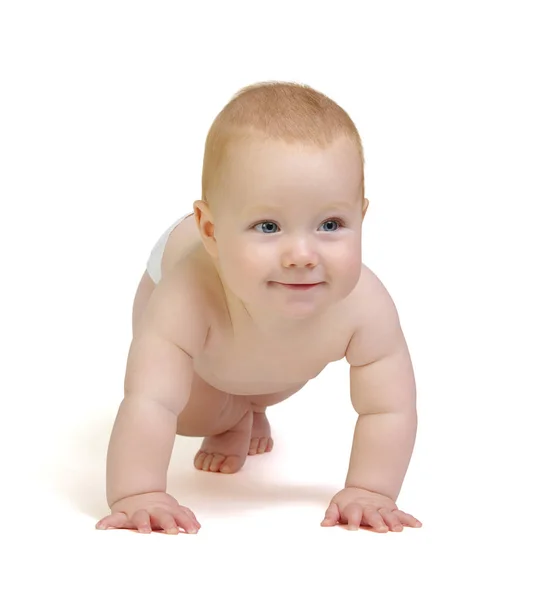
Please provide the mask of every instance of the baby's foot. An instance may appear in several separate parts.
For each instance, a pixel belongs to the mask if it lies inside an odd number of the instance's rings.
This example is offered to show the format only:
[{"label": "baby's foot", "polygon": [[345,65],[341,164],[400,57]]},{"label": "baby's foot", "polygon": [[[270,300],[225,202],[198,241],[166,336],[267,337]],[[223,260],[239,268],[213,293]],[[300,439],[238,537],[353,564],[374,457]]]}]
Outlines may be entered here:
[{"label": "baby's foot", "polygon": [[252,430],[249,450],[248,455],[262,454],[271,451],[274,443],[271,435],[270,424],[264,412],[254,412]]},{"label": "baby's foot", "polygon": [[201,447],[194,459],[194,466],[199,470],[225,473],[230,474],[239,471],[245,462],[248,453],[251,436],[253,418],[253,414],[250,409],[239,423],[231,429],[221,434],[206,437],[203,442]]}]

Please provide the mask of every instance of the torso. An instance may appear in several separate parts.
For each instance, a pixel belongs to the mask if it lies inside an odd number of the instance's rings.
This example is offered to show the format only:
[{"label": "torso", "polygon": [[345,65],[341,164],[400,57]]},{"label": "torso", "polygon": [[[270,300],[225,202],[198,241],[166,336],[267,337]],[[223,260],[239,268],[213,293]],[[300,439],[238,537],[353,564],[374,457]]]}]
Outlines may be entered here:
[{"label": "torso", "polygon": [[204,247],[193,215],[186,218],[172,231],[165,249],[162,264],[163,275],[183,261],[196,268],[188,270],[196,277],[196,285],[204,286],[208,291],[207,297],[211,310],[211,325],[205,347],[199,355],[194,357],[194,368],[197,374],[210,385],[229,394],[244,395],[272,394],[302,387],[307,381],[314,378],[330,363],[343,359],[354,328],[347,318],[352,313],[347,306],[355,301],[359,286],[346,298],[323,318],[317,327],[311,327],[307,334],[295,336],[285,341],[264,342],[246,331],[236,331],[234,336],[231,329],[219,279],[214,266]]}]

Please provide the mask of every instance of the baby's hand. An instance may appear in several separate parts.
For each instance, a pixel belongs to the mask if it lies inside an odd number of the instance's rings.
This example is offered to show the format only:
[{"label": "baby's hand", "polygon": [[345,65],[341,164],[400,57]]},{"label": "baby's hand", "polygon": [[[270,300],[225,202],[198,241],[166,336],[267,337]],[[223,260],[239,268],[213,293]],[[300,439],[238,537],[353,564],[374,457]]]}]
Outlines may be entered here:
[{"label": "baby's hand", "polygon": [[154,492],[131,496],[114,503],[111,508],[111,515],[105,517],[96,524],[97,529],[119,528],[126,529],[135,529],[142,533],[149,533],[153,530],[162,530],[169,534],[179,534],[179,526],[189,533],[197,533],[201,526],[194,514],[190,509],[179,505],[175,499],[167,493]]},{"label": "baby's hand", "polygon": [[326,526],[333,526],[338,523],[347,524],[349,529],[357,530],[361,526],[368,526],[379,532],[385,533],[389,530],[396,531],[402,531],[404,525],[411,527],[421,527],[422,523],[412,516],[399,510],[393,500],[383,495],[359,488],[347,487],[333,497],[321,525]]}]

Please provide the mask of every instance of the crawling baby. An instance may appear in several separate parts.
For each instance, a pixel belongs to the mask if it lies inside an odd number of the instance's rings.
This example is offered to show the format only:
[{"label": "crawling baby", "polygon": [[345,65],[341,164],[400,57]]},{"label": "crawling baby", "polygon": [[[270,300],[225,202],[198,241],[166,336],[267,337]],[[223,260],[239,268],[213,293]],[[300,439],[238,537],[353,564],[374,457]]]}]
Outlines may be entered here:
[{"label": "crawling baby", "polygon": [[166,492],[166,476],[176,434],[205,438],[194,460],[195,469],[227,475],[241,470],[248,456],[272,451],[273,441],[265,409],[290,397],[321,372],[328,363],[346,358],[350,366],[350,396],[357,418],[345,487],[331,499],[321,525],[346,524],[351,530],[363,526],[382,532],[422,526],[416,518],[398,509],[396,502],[412,455],[417,430],[416,387],[411,360],[394,303],[382,283],[361,260],[362,224],[368,205],[364,192],[363,148],[358,131],[347,113],[328,97],[303,84],[272,82],[245,87],[228,103],[213,122],[206,141],[202,177],[202,199],[193,203],[193,211],[168,229],[154,247],[136,293],[133,306],[133,337],[128,354],[123,397],[112,431],[107,458],[107,501],[112,512],[97,523],[97,529],[129,528],[143,532],[159,531],[196,533],[201,526],[193,512]]}]

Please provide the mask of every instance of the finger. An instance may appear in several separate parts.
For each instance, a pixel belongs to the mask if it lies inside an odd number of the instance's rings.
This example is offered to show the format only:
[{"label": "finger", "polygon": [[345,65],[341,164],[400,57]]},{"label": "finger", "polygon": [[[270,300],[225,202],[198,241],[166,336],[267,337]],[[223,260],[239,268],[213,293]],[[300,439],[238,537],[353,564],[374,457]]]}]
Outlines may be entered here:
[{"label": "finger", "polygon": [[398,515],[394,512],[384,509],[382,509],[379,511],[384,521],[390,530],[393,531],[398,532],[403,530],[403,526]]},{"label": "finger", "polygon": [[96,529],[104,530],[108,528],[122,528],[126,527],[128,522],[128,518],[125,513],[117,512],[105,517],[99,521],[96,525]]},{"label": "finger", "polygon": [[382,516],[376,508],[372,507],[366,507],[364,511],[363,519],[365,523],[371,527],[376,531],[384,533],[388,532],[388,528]]},{"label": "finger", "polygon": [[201,526],[194,517],[192,517],[184,512],[179,510],[174,513],[173,516],[178,526],[180,527],[189,534],[193,534],[197,533]]},{"label": "finger", "polygon": [[150,516],[146,510],[140,509],[134,513],[131,520],[134,526],[139,532],[144,533],[151,533],[152,530],[150,522]]},{"label": "finger", "polygon": [[398,517],[401,523],[408,526],[413,527],[421,527],[422,523],[411,515],[399,510],[393,511]]},{"label": "finger", "polygon": [[151,523],[154,529],[161,529],[168,534],[179,534],[179,529],[175,520],[171,514],[167,511],[163,509],[159,508],[153,508],[150,514],[151,519]]},{"label": "finger", "polygon": [[338,522],[340,515],[339,509],[337,504],[332,502],[326,511],[325,516],[321,524],[323,526],[334,526]]},{"label": "finger", "polygon": [[343,516],[347,523],[348,529],[353,530],[358,530],[364,515],[364,511],[363,507],[359,504],[355,503],[350,503],[343,511]]},{"label": "finger", "polygon": [[189,508],[181,506],[179,506],[179,510],[184,511],[195,523],[200,529],[201,525],[197,519],[195,515]]}]

